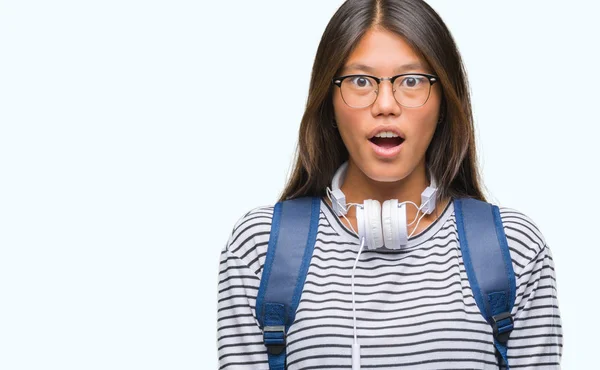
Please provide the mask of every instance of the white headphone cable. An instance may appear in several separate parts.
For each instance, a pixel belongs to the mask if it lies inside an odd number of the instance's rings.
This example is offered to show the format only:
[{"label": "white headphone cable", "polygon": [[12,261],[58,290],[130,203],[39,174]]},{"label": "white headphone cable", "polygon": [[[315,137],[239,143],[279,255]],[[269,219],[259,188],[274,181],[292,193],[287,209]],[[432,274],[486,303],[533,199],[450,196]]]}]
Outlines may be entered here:
[{"label": "white headphone cable", "polygon": [[[364,236],[361,240],[361,244],[354,264],[352,269],[351,278],[351,292],[352,300],[353,322],[353,329],[354,341],[351,348],[352,350],[352,370],[360,370],[360,346],[358,342],[357,336],[356,317],[355,296],[354,283],[354,276],[356,267],[364,246],[365,239]],[[346,216],[343,213],[342,216],[348,223],[353,232],[358,236],[352,225]],[[347,205],[346,211],[351,205],[362,206],[359,204],[351,203]],[[329,193],[329,188],[327,188],[327,194],[333,205],[333,202]],[[337,201],[339,207],[342,208],[338,201]]]},{"label": "white headphone cable", "polygon": [[[426,213],[423,213],[422,215],[417,222],[417,223],[415,226],[415,227],[411,233],[408,237],[408,238],[412,237],[413,233],[417,230],[419,224],[422,218],[426,216]],[[417,216],[422,207],[423,208],[428,202],[429,202],[431,198],[429,198],[429,199],[419,207],[418,206],[417,212]],[[412,223],[410,224],[406,226],[408,226],[412,225]],[[414,221],[413,222],[414,224]]]},{"label": "white headphone cable", "polygon": [[[358,233],[353,228],[351,223],[348,219],[344,214],[340,215],[347,221],[350,228],[354,233],[357,237],[359,237]],[[355,203],[348,203],[346,207],[345,206],[346,213],[352,205],[360,207],[362,205]],[[331,191],[329,187],[326,188],[328,199],[333,203],[332,196],[331,198],[330,193]],[[339,203],[336,199],[336,202],[340,208],[345,208]]]},{"label": "white headphone cable", "polygon": [[[364,246],[365,239],[364,236],[361,240],[361,244],[351,273],[351,292],[352,300],[353,322],[353,329],[354,341],[352,345],[352,370],[360,370],[360,345],[357,338],[356,316],[355,297],[354,280],[355,270]],[[413,202],[409,201],[404,202],[401,204],[409,203],[413,204],[417,208],[417,212],[415,218],[416,219],[421,208],[425,206],[429,201],[429,199],[419,207]],[[346,216],[344,214],[340,215],[347,221],[354,234],[358,236],[352,225]],[[346,209],[347,210],[353,205],[360,207],[362,205],[355,203],[348,203]],[[333,205],[333,201],[330,195],[330,190],[327,186],[327,196]],[[424,213],[418,220],[413,233],[417,228],[420,221],[426,214]],[[339,207],[343,208],[339,202],[337,202]],[[410,224],[414,223],[414,221]],[[412,234],[408,237],[412,236]]]},{"label": "white headphone cable", "polygon": [[363,249],[364,245],[365,238],[363,237],[361,241],[361,245],[359,250],[352,270],[351,281],[352,302],[353,318],[353,324],[354,342],[352,346],[352,370],[360,370],[360,346],[357,339],[356,314],[355,301],[354,278],[355,270],[361,253]]}]

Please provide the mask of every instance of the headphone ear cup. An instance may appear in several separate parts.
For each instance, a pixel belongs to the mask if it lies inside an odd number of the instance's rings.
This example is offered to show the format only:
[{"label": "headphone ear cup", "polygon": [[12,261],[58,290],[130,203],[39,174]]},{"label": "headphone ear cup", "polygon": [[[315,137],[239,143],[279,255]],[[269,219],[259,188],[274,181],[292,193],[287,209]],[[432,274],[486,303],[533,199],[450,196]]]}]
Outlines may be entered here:
[{"label": "headphone ear cup", "polygon": [[382,210],[382,215],[383,235],[386,248],[396,250],[402,248],[408,244],[406,213],[406,205],[404,204],[398,205],[398,199],[391,199],[386,201],[385,200]]},{"label": "headphone ear cup", "polygon": [[398,202],[397,199],[392,199],[384,201],[382,208],[382,215],[381,219],[384,244],[386,248],[395,250],[400,248],[400,243],[398,235],[398,215],[396,211]]},{"label": "headphone ear cup", "polygon": [[376,249],[383,246],[383,239],[381,221],[381,204],[376,200],[368,199],[364,201],[364,220],[366,243],[369,249]]},{"label": "headphone ear cup", "polygon": [[366,233],[365,216],[364,204],[361,206],[357,206],[356,209],[356,215],[358,230],[360,240],[361,242],[364,237],[365,241],[365,245],[366,243],[367,237]]}]

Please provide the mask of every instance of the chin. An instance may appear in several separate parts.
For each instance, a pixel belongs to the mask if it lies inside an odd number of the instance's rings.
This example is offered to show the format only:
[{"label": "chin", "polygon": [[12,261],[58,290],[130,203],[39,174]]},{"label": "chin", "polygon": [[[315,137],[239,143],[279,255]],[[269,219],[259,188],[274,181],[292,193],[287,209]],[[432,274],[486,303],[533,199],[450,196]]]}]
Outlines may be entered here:
[{"label": "chin", "polygon": [[381,182],[397,182],[402,180],[408,176],[408,174],[401,164],[394,164],[394,162],[384,163],[385,164],[378,163],[370,167],[365,173],[368,177],[374,181]]}]

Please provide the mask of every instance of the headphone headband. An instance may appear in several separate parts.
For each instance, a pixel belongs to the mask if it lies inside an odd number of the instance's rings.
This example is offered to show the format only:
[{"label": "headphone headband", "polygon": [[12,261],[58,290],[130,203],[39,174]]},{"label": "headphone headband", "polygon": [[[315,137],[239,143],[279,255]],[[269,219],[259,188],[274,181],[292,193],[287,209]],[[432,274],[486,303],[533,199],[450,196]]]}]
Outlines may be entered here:
[{"label": "headphone headband", "polygon": [[345,195],[340,188],[341,184],[340,183],[343,175],[344,179],[346,174],[348,165],[348,160],[341,165],[335,173],[332,182],[332,202],[333,208],[337,215],[337,216],[341,216],[347,214],[347,209]]},{"label": "headphone headband", "polygon": [[[346,215],[348,213],[345,195],[340,189],[347,172],[349,161],[345,161],[336,171],[332,180],[332,188],[331,193],[333,209],[337,216]],[[430,185],[421,193],[421,204],[425,204],[421,212],[428,214],[432,213],[435,209],[437,188],[437,184],[433,175],[430,171]]]}]

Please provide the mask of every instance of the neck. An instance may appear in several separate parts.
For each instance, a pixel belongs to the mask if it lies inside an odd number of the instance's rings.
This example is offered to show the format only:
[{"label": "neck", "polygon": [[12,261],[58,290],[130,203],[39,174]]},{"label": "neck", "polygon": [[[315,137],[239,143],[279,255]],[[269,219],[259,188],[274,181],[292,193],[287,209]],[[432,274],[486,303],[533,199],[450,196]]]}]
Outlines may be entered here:
[{"label": "neck", "polygon": [[[379,201],[383,206],[383,202],[389,199],[398,199],[399,203],[409,201],[415,203],[416,207],[409,203],[406,204],[407,223],[415,222],[408,230],[412,230],[416,225],[416,221],[424,214],[416,209],[421,206],[421,194],[430,183],[426,175],[424,162],[415,168],[412,173],[403,179],[396,181],[386,182],[376,181],[367,176],[350,160],[341,188],[346,197],[346,203],[357,203],[362,204],[365,199],[374,199]],[[447,201],[443,201],[436,205],[436,210],[431,214],[425,216],[421,219],[418,229],[429,224],[436,219],[446,205]],[[356,208],[351,206],[346,217],[356,219]]]}]

